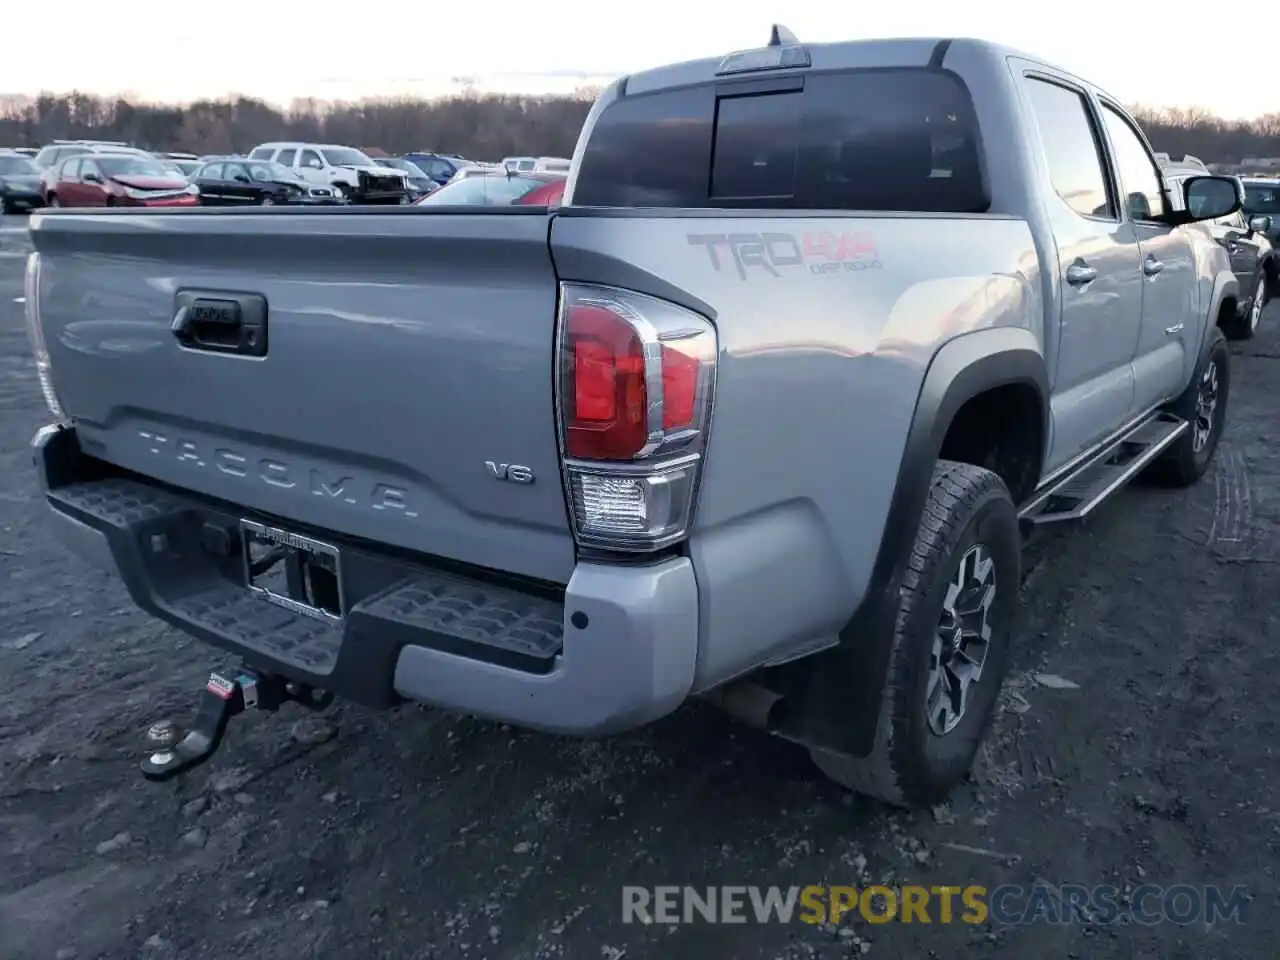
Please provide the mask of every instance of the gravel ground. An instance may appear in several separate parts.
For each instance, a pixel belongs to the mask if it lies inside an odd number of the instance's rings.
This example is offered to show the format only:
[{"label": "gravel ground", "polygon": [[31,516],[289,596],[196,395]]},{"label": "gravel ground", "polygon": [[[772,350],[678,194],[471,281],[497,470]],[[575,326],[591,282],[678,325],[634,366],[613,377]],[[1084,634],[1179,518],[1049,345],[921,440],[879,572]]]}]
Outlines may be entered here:
[{"label": "gravel ground", "polygon": [[[0,960],[256,956],[257,960],[409,958],[784,958],[907,957],[1273,958],[1280,795],[1275,761],[1276,713],[1268,707],[1280,669],[1276,563],[1280,563],[1280,433],[1272,404],[1280,389],[1280,310],[1270,311],[1261,337],[1236,352],[1230,424],[1213,473],[1191,491],[1131,488],[1082,529],[1051,537],[1034,547],[1014,679],[995,733],[973,777],[946,809],[907,815],[851,797],[823,781],[801,753],[696,705],[643,732],[602,743],[563,740],[414,708],[381,715],[342,705],[316,719],[293,712],[237,720],[220,755],[185,780],[156,786],[136,773],[142,730],[164,714],[186,719],[214,657],[199,645],[134,611],[120,585],[48,543],[26,445],[45,415],[21,324],[21,234],[0,232],[0,567],[6,612],[0,636]],[[929,884],[1244,884],[1254,897],[1245,925],[1179,926],[866,924],[660,927],[621,923],[622,885],[866,883],[878,879]]]}]

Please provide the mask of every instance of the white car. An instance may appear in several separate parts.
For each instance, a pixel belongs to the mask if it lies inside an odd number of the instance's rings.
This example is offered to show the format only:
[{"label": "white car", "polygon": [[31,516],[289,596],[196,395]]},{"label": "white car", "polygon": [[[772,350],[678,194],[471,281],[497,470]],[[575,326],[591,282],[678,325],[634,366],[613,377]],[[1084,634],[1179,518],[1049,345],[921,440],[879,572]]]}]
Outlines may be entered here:
[{"label": "white car", "polygon": [[501,165],[511,171],[521,173],[561,173],[568,174],[571,164],[570,159],[554,157],[507,157],[502,160]]},{"label": "white car", "polygon": [[405,173],[397,169],[380,166],[360,150],[343,145],[293,142],[272,142],[258,145],[249,154],[250,159],[273,161],[293,170],[304,179],[315,184],[334,187],[350,202],[384,204],[409,203],[410,194]]}]

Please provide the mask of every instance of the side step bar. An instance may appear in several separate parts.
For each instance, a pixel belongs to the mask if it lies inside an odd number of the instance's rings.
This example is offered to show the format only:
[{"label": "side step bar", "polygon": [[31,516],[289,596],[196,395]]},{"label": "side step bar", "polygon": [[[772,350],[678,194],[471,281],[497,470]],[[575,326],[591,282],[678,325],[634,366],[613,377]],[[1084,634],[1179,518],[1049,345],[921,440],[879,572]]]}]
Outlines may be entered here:
[{"label": "side step bar", "polygon": [[1156,412],[1104,447],[1094,456],[1084,461],[1073,471],[1037,493],[1019,511],[1019,519],[1037,526],[1052,523],[1082,519],[1136,476],[1190,427],[1189,422],[1167,412]]}]

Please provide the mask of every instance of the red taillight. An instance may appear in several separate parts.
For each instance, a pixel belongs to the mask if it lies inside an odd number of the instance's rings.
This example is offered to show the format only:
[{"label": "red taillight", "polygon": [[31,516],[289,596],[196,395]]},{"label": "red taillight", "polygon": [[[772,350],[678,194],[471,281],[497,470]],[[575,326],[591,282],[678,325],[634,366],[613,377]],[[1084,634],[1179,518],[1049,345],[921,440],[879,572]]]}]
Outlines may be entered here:
[{"label": "red taillight", "polygon": [[566,412],[566,448],[569,456],[586,459],[628,459],[643,449],[647,438],[646,400],[643,347],[637,334],[627,322],[605,307],[581,304],[568,307],[565,332],[572,363],[572,400]]},{"label": "red taillight", "polygon": [[687,533],[709,423],[718,347],[714,327],[707,319],[664,300],[611,288],[566,283],[562,288],[557,373],[562,438],[571,513],[578,542],[612,550],[643,551],[659,549],[683,538]]},{"label": "red taillight", "polygon": [[[707,351],[710,327],[701,320],[662,332],[623,300],[581,298],[564,306],[564,363],[569,367],[563,389],[565,446],[568,457],[589,460],[625,460],[635,458],[662,441],[668,433],[695,429],[700,406],[710,388]],[[654,341],[646,352],[645,335]],[[674,336],[671,342],[663,342],[664,333]],[[660,390],[650,391],[660,379]]]},{"label": "red taillight", "polygon": [[664,392],[663,425],[665,430],[679,430],[692,426],[695,414],[700,363],[697,358],[686,355],[673,348],[664,345],[662,349],[662,376]]}]

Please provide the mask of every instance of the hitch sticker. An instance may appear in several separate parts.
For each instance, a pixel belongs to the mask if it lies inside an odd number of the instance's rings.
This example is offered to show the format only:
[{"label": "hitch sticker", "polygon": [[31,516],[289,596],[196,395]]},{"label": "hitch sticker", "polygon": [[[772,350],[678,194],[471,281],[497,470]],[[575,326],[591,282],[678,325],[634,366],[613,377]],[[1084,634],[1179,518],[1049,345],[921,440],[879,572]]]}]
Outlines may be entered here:
[{"label": "hitch sticker", "polygon": [[211,674],[207,686],[207,690],[222,699],[226,700],[231,698],[234,693],[235,687],[234,681],[230,681],[216,673]]},{"label": "hitch sticker", "polygon": [[688,244],[705,248],[711,267],[721,273],[727,261],[742,280],[757,272],[779,277],[786,271],[802,270],[818,276],[851,273],[883,268],[872,235],[866,232],[807,231],[800,234],[776,231],[721,234],[687,234]]}]

